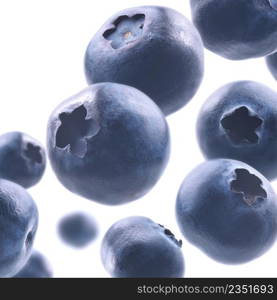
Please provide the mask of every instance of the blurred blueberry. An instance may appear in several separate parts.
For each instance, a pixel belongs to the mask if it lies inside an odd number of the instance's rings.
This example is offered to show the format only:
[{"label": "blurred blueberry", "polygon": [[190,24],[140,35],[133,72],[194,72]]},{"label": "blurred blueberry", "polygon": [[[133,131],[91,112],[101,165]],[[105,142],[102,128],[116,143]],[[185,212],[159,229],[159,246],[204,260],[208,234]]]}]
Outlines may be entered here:
[{"label": "blurred blueberry", "polygon": [[98,232],[98,228],[96,223],[93,217],[88,215],[81,212],[75,212],[68,215],[61,219],[58,225],[58,232],[61,239],[66,243],[71,246],[79,248],[84,247],[91,243],[97,236]]}]

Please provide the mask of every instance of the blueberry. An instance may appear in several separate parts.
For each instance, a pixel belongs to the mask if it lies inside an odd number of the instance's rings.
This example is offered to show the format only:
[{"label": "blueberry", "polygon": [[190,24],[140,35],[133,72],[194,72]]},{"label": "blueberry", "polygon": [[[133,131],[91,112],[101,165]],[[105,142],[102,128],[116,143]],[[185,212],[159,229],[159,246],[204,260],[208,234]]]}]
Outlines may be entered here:
[{"label": "blueberry", "polygon": [[195,95],[202,80],[204,69],[203,45],[200,36],[192,24],[181,14],[169,8],[157,6],[142,6],[121,11],[110,18],[93,37],[87,49],[85,59],[85,70],[88,83],[113,82],[129,85],[141,90],[154,100],[166,115],[173,113],[181,108]]},{"label": "blueberry", "polygon": [[45,257],[40,253],[36,251],[33,251],[32,255],[24,266],[14,277],[15,278],[48,278],[53,277],[53,274],[52,269]]},{"label": "blueberry", "polygon": [[277,51],[277,0],[191,0],[192,14],[194,23],[201,35],[206,48],[226,58],[234,60],[239,60],[265,56]]},{"label": "blueberry", "polygon": [[23,267],[31,254],[33,243],[37,228],[38,220],[38,211],[35,203],[31,197],[24,188],[17,184],[0,178],[0,277],[12,277]]},{"label": "blueberry", "polygon": [[50,160],[57,176],[64,186],[73,192],[91,200],[104,204],[113,205],[122,204],[140,198],[152,188],[160,177],[168,161],[170,146],[170,138],[167,123],[162,113],[152,100],[141,92],[131,87],[112,83],[104,83],[91,86],[63,103],[57,108],[50,118],[48,129],[48,148]]},{"label": "blueberry", "polygon": [[81,212],[76,212],[66,216],[62,218],[58,225],[58,232],[62,240],[69,245],[78,248],[84,247],[91,243],[97,236],[98,232],[98,228],[96,223],[94,219],[90,216]]},{"label": "blueberry", "polygon": [[269,69],[272,74],[277,81],[277,52],[273,54],[266,57],[266,62]]},{"label": "blueberry", "polygon": [[219,158],[229,158],[239,160],[247,163],[258,170],[270,179],[277,178],[277,93],[262,84],[250,81],[238,81],[226,85],[222,87],[210,96],[202,108],[198,118],[197,127],[197,133],[199,144],[206,158],[210,159]]},{"label": "blueberry", "polygon": [[43,175],[45,168],[46,160],[45,155],[45,151],[39,142],[34,139],[26,134],[21,132],[10,132],[0,136],[0,177],[16,183],[26,188],[28,188],[38,183]]},{"label": "blueberry", "polygon": [[121,220],[114,224],[108,231],[103,239],[101,251],[102,261],[107,271],[114,277],[182,277],[184,272],[184,262],[183,255],[181,250],[182,242],[177,240],[171,231],[145,217],[130,217]]},{"label": "blueberry", "polygon": [[179,191],[176,207],[176,212],[179,225],[184,236],[193,244],[198,247],[213,259],[226,264],[234,264],[245,263],[260,256],[271,247],[276,239],[277,231],[277,201],[275,193],[266,178],[253,168],[242,162],[225,159],[218,159],[206,162],[202,164],[195,169],[185,178]]}]

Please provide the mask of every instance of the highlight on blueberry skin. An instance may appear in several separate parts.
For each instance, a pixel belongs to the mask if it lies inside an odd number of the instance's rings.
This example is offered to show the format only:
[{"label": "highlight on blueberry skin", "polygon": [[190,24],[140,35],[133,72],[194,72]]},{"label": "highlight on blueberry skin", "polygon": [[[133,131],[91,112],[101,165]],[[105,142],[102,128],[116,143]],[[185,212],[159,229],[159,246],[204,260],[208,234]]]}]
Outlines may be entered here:
[{"label": "highlight on blueberry skin", "polygon": [[174,234],[163,226],[154,222],[149,218],[138,216],[125,218],[113,224],[106,234],[102,243],[101,254],[103,265],[112,277],[175,277],[182,277],[184,273],[184,259],[181,249],[182,241],[175,238]]},{"label": "highlight on blueberry skin", "polygon": [[152,100],[135,88],[112,83],[104,83],[91,86],[62,103],[51,115],[48,126],[48,151],[51,164],[59,180],[67,189],[81,196],[99,203],[109,205],[123,204],[137,199],[143,196],[156,184],[163,172],[168,162],[170,147],[170,137],[167,123],[162,113]]},{"label": "highlight on blueberry skin", "polygon": [[224,264],[238,264],[245,263],[257,258],[263,254],[272,246],[276,239],[277,231],[277,202],[276,195],[270,184],[266,178],[256,170],[245,163],[233,160],[223,159],[209,160],[195,168],[185,179],[182,184],[178,194],[176,206],[176,213],[179,226],[185,238],[213,259]]},{"label": "highlight on blueberry skin", "polygon": [[67,244],[73,247],[77,248],[81,248],[85,247],[95,240],[98,234],[98,226],[96,222],[93,217],[89,215],[82,212],[75,212],[66,216],[61,219],[58,225],[58,232],[61,239]]},{"label": "highlight on blueberry skin", "polygon": [[45,151],[41,144],[38,141],[26,134],[21,132],[9,132],[0,136],[0,177],[14,182],[26,188],[30,188],[36,184],[40,181],[44,173],[46,165],[46,156]]},{"label": "highlight on blueberry skin", "polygon": [[37,251],[33,251],[32,255],[24,266],[14,277],[15,278],[49,278],[53,277],[53,270],[45,256],[41,254],[41,253]]},{"label": "highlight on blueberry skin", "polygon": [[37,229],[38,221],[38,212],[36,204],[24,188],[17,184],[0,178],[0,254],[0,277],[13,277],[25,264],[31,255],[32,247]]},{"label": "highlight on blueberry skin", "polygon": [[277,79],[277,52],[273,54],[266,57],[266,62],[269,69],[271,73],[275,79],[276,81]]},{"label": "highlight on blueberry skin", "polygon": [[197,136],[200,147],[204,155],[207,159],[222,158],[229,158],[242,161],[252,166],[258,170],[269,179],[273,179],[277,177],[277,93],[265,85],[251,81],[238,81],[227,84],[213,93],[204,104],[199,114],[197,124]]},{"label": "highlight on blueberry skin", "polygon": [[235,60],[247,59],[266,56],[277,51],[277,0],[190,0],[192,12],[193,22],[196,27],[199,31],[205,47],[211,51],[228,59]]},{"label": "highlight on blueberry skin", "polygon": [[115,82],[135,87],[149,96],[160,107],[164,114],[168,115],[177,111],[194,97],[202,81],[204,70],[204,58],[202,41],[197,31],[187,18],[175,10],[166,7],[156,6],[142,6],[124,10],[117,13],[108,20],[93,37],[88,46],[85,57],[85,71],[88,84],[103,82]]}]

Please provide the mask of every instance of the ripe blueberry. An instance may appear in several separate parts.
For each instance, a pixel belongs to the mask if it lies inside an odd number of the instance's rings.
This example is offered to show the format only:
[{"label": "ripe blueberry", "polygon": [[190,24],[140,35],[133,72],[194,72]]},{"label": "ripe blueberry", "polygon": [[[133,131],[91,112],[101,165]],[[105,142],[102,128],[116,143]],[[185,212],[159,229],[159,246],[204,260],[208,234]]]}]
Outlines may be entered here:
[{"label": "ripe blueberry", "polygon": [[141,197],[153,187],[160,177],[168,161],[170,145],[170,139],[167,123],[161,111],[146,95],[131,87],[112,83],[104,83],[91,86],[63,103],[56,109],[50,118],[48,129],[48,150],[51,163],[57,176],[64,186],[71,191],[91,200],[104,204],[112,205],[121,204],[132,201]]},{"label": "ripe blueberry", "polygon": [[103,239],[101,251],[102,261],[107,271],[114,277],[182,277],[184,272],[184,262],[183,255],[181,250],[182,242],[177,240],[171,231],[145,217],[130,217],[121,220],[114,224],[108,231]]},{"label": "ripe blueberry", "polygon": [[62,218],[58,225],[58,232],[62,240],[69,245],[75,247],[79,248],[87,246],[90,243],[95,239],[98,233],[98,229],[97,225],[95,221],[92,217],[81,212],[76,212]]},{"label": "ripe blueberry", "polygon": [[259,172],[246,164],[235,160],[219,159],[215,160],[211,160],[202,164],[195,169],[185,178],[179,191],[176,207],[176,212],[179,225],[184,236],[193,244],[201,249],[210,257],[220,262],[228,264],[237,264],[247,262],[258,257],[270,248],[276,239],[277,229],[277,201],[275,193],[266,178],[262,176]]},{"label": "ripe blueberry", "polygon": [[197,127],[197,133],[199,144],[206,158],[210,159],[217,158],[229,158],[239,160],[247,163],[263,173],[267,178],[272,179],[277,177],[277,93],[262,84],[250,81],[239,81],[225,85],[211,95],[202,108],[198,118]]},{"label": "ripe blueberry", "polygon": [[0,177],[14,182],[26,188],[28,188],[38,183],[43,175],[45,168],[46,162],[45,151],[39,142],[34,139],[26,134],[21,132],[10,132],[0,136]]},{"label": "ripe blueberry", "polygon": [[272,74],[277,81],[277,52],[273,54],[266,57],[266,62],[269,69]]},{"label": "ripe blueberry", "polygon": [[40,253],[36,251],[33,251],[32,255],[24,266],[14,277],[15,278],[48,278],[53,277],[53,272],[51,267],[45,257]]},{"label": "ripe blueberry", "polygon": [[237,60],[246,59],[265,56],[277,51],[277,0],[191,0],[192,14],[194,23],[201,35],[205,46],[210,50],[228,59]]},{"label": "ripe blueberry", "polygon": [[169,8],[157,6],[143,6],[127,9],[117,13],[108,20],[93,37],[87,49],[85,57],[85,70],[88,83],[115,82],[132,86],[146,93],[161,109],[167,115],[173,113],[181,108],[195,95],[202,80],[204,68],[203,57],[203,47],[200,36],[192,24],[181,14]]},{"label": "ripe blueberry", "polygon": [[34,239],[36,233],[38,221],[38,211],[36,205],[31,197],[24,188],[17,184],[0,178],[0,255],[0,277],[12,277],[22,268],[30,256]]}]

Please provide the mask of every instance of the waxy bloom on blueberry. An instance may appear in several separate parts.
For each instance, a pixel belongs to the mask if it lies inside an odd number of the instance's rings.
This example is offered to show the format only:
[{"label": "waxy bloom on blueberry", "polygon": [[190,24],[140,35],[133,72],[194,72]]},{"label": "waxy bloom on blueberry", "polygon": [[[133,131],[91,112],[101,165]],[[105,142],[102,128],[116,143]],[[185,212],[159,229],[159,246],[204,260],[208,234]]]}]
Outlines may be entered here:
[{"label": "waxy bloom on blueberry", "polygon": [[185,267],[183,255],[181,249],[182,245],[182,241],[177,239],[171,231],[163,226],[154,222],[148,218],[139,216],[135,216],[120,220],[110,227],[103,240],[101,251],[102,261],[107,271],[114,277],[182,277],[184,273],[184,267]]},{"label": "waxy bloom on blueberry", "polygon": [[198,32],[186,17],[174,10],[166,7],[156,6],[142,6],[123,10],[113,16],[102,26],[89,43],[85,57],[85,71],[88,84],[103,82],[112,82],[124,84],[137,88],[146,94],[160,107],[164,114],[168,115],[177,111],[194,97],[202,81],[204,70],[203,45]]},{"label": "waxy bloom on blueberry", "polygon": [[238,81],[225,85],[213,93],[204,104],[198,117],[197,126],[197,135],[200,148],[207,159],[222,158],[229,158],[239,160],[247,163],[258,170],[269,179],[273,179],[277,177],[277,93],[264,85],[256,82],[248,81]]},{"label": "waxy bloom on blueberry", "polygon": [[275,193],[270,184],[264,176],[254,169],[245,163],[233,160],[223,159],[217,159],[208,161],[198,166],[186,176],[180,188],[177,199],[176,208],[177,219],[181,230],[185,238],[212,258],[220,262],[227,264],[236,264],[245,263],[257,258],[263,254],[274,244],[277,234],[277,198]]},{"label": "waxy bloom on blueberry", "polygon": [[54,112],[50,118],[48,128],[48,149],[50,161],[57,176],[63,185],[71,191],[79,195],[103,204],[114,205],[126,203],[138,199],[147,193],[157,183],[165,168],[168,160],[170,148],[170,138],[167,123],[161,111],[149,97],[134,88],[114,83],[104,83],[93,85],[61,104]]}]

